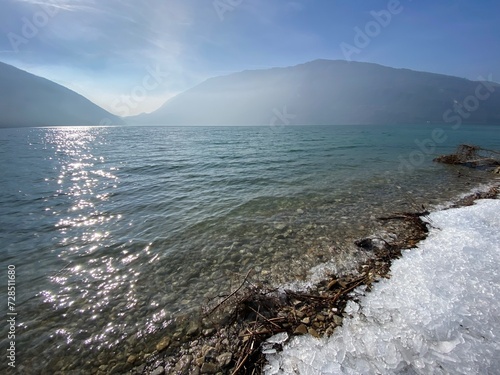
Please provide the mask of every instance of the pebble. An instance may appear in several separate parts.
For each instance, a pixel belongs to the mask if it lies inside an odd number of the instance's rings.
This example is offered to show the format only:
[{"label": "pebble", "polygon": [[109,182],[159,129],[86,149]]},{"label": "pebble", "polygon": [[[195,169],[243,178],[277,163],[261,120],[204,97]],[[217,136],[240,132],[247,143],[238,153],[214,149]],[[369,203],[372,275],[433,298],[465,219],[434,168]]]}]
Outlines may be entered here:
[{"label": "pebble", "polygon": [[281,230],[285,229],[286,225],[281,223],[277,224],[274,226],[276,230]]},{"label": "pebble", "polygon": [[130,355],[127,359],[127,363],[128,363],[132,364],[136,362],[137,358],[135,355]]},{"label": "pebble", "polygon": [[313,328],[309,328],[308,331],[309,334],[316,338],[320,338],[320,337],[317,331]]},{"label": "pebble", "polygon": [[200,329],[200,327],[199,323],[195,321],[191,321],[188,327],[186,334],[188,336],[193,336],[197,335]]},{"label": "pebble", "polygon": [[143,373],[146,366],[144,363],[139,366],[135,368],[135,370],[137,374],[141,374]]},{"label": "pebble", "polygon": [[210,336],[214,333],[215,333],[215,329],[213,328],[208,328],[210,329],[205,329],[203,332],[203,334],[205,337]]},{"label": "pebble", "polygon": [[107,355],[105,354],[107,353],[101,352],[98,356],[97,358],[99,362],[104,363],[106,363],[108,359]]},{"label": "pebble", "polygon": [[121,363],[117,363],[109,372],[109,374],[118,374],[123,373],[125,368],[125,364]]},{"label": "pebble", "polygon": [[156,345],[156,349],[159,353],[160,352],[166,349],[170,345],[171,341],[170,337],[165,337]]},{"label": "pebble", "polygon": [[165,374],[165,371],[163,366],[160,366],[158,367],[149,374],[151,375],[161,375]]},{"label": "pebble", "polygon": [[207,345],[203,345],[202,350],[201,352],[203,357],[209,357],[213,356],[213,353],[215,353],[215,348],[211,346]]},{"label": "pebble", "polygon": [[204,374],[215,374],[218,370],[218,366],[212,363],[206,362],[202,364],[201,369],[201,373]]},{"label": "pebble", "polygon": [[229,365],[232,359],[232,353],[228,352],[222,354],[217,357],[217,362],[219,363],[220,367],[225,367]]},{"label": "pebble", "polygon": [[307,327],[303,324],[301,324],[294,330],[294,334],[299,334],[301,335],[309,333]]},{"label": "pebble", "polygon": [[179,360],[176,365],[175,367],[175,371],[183,373],[187,371],[192,362],[193,358],[193,356],[191,355],[183,355]]},{"label": "pebble", "polygon": [[333,318],[335,324],[337,325],[341,325],[342,323],[342,317],[341,317],[338,315],[334,315]]}]

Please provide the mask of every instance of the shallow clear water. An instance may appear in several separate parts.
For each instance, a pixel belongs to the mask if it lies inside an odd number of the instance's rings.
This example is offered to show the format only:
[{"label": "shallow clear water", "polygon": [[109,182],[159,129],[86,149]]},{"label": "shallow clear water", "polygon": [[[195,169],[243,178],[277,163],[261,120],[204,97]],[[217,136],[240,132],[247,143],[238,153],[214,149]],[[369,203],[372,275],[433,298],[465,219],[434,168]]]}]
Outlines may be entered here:
[{"label": "shallow clear water", "polygon": [[[354,262],[359,254],[349,245],[353,240],[379,229],[374,217],[388,211],[415,209],[421,204],[439,203],[490,179],[490,174],[432,163],[434,156],[452,151],[458,143],[471,143],[500,150],[499,126],[463,126],[459,129],[444,128],[446,141],[428,148],[424,155],[415,140],[430,139],[435,125],[416,126],[327,126],[274,128],[266,127],[108,127],[0,129],[0,210],[1,267],[5,270],[10,263],[16,266],[18,326],[17,330],[18,362],[31,371],[51,373],[58,370],[92,373],[101,365],[125,360],[129,354],[151,353],[159,334],[175,325],[175,317],[198,309],[219,294],[227,292],[252,267],[257,278],[273,284],[304,278],[311,267],[329,260],[339,263]],[[2,327],[2,345],[6,344],[6,328]]]}]

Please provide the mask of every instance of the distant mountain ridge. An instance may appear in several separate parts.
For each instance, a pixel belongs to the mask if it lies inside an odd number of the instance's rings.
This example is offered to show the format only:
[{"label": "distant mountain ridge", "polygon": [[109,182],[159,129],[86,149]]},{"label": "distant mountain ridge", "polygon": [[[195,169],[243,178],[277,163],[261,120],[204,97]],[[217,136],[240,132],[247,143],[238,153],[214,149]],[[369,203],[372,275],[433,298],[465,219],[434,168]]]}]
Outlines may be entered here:
[{"label": "distant mountain ridge", "polygon": [[68,126],[73,125],[99,125],[124,124],[122,119],[108,112],[77,93],[51,81],[34,75],[4,63],[0,63],[0,127]]},{"label": "distant mountain ridge", "polygon": [[124,118],[129,124],[152,125],[229,125],[348,124],[402,124],[437,123],[500,123],[500,85],[490,82],[482,83],[452,76],[392,68],[370,63],[349,62],[341,60],[317,60],[291,67],[248,71],[212,78],[172,98],[155,112]]}]

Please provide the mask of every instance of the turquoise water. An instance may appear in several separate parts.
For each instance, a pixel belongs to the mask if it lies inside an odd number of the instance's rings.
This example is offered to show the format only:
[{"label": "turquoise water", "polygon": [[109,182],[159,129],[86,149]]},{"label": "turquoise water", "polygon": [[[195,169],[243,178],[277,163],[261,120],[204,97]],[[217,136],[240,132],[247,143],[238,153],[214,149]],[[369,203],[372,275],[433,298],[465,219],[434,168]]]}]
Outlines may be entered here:
[{"label": "turquoise water", "polygon": [[[358,255],[351,241],[380,229],[374,217],[389,211],[417,209],[421,203],[437,204],[492,178],[490,174],[432,163],[432,157],[452,151],[458,143],[471,143],[500,150],[499,126],[463,126],[459,129],[444,128],[437,142],[423,141],[432,138],[435,126],[325,126],[272,128],[268,127],[112,127],[0,129],[0,208],[1,268],[6,270],[9,264],[16,266],[18,326],[15,336],[21,373],[53,373],[58,370],[92,374],[101,365],[125,360],[130,353],[141,356],[152,351],[158,336],[165,330],[174,329],[178,316],[195,313],[214,296],[228,292],[251,267],[255,270],[255,279],[275,284],[306,278],[310,268],[324,262],[355,263]],[[7,346],[7,327],[2,326],[2,348]],[[5,317],[6,303],[0,310]]]}]

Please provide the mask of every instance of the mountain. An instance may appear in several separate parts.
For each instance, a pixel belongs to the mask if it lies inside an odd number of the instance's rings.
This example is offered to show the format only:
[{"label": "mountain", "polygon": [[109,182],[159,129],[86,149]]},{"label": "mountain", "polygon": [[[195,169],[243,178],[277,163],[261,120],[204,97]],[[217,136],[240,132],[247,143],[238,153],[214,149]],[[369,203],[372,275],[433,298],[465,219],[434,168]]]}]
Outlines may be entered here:
[{"label": "mountain", "polygon": [[0,127],[24,127],[41,126],[123,124],[123,120],[99,107],[75,92],[46,79],[31,74],[6,64],[0,62]]},{"label": "mountain", "polygon": [[459,123],[500,123],[500,85],[490,82],[478,82],[445,75],[392,68],[370,63],[323,60],[316,60],[311,62],[291,67],[248,71],[212,78],[172,98],[154,112],[126,118],[128,124],[185,125],[269,125],[304,124],[379,124]]}]

